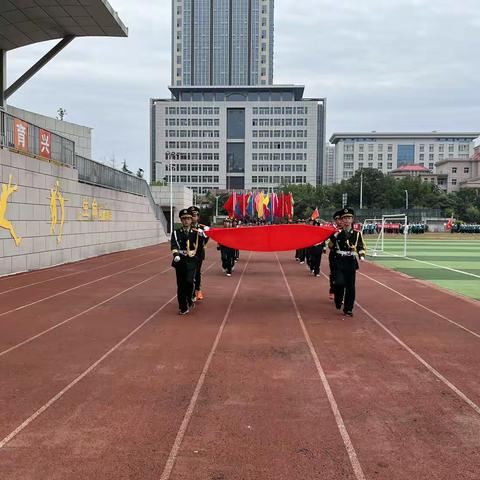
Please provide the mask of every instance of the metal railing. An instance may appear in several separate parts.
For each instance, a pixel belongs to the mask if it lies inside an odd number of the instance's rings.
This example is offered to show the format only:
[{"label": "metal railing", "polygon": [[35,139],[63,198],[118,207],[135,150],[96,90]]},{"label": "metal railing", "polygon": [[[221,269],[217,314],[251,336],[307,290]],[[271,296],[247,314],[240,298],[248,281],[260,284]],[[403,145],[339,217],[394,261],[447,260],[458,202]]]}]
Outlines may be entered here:
[{"label": "metal railing", "polygon": [[[0,110],[0,146],[6,148],[25,153],[32,156],[38,157],[42,157],[41,153],[40,132],[41,128],[18,118]],[[52,160],[75,168],[75,143],[71,140],[49,131],[51,140],[50,151],[50,156],[45,160]],[[19,148],[15,140],[15,119],[21,120],[27,126],[25,148]]]},{"label": "metal railing", "polygon": [[167,221],[161,207],[155,203],[148,183],[143,179],[131,174],[117,170],[111,167],[95,161],[76,155],[76,168],[78,171],[79,181],[85,183],[141,196],[147,197],[154,212],[157,219],[161,222],[166,232],[167,230]]},{"label": "metal railing", "polygon": [[[58,162],[77,169],[80,182],[86,183],[123,192],[147,197],[156,217],[161,223],[163,227],[167,232],[167,221],[161,207],[155,203],[148,183],[143,179],[92,160],[75,154],[75,142],[49,131],[51,141],[49,159],[41,156],[40,130],[48,131],[11,115],[0,109],[0,147],[8,148],[25,154]],[[15,130],[15,123],[16,119],[27,125],[27,130],[21,133],[25,135],[24,149],[18,147],[18,133],[16,141]]]}]

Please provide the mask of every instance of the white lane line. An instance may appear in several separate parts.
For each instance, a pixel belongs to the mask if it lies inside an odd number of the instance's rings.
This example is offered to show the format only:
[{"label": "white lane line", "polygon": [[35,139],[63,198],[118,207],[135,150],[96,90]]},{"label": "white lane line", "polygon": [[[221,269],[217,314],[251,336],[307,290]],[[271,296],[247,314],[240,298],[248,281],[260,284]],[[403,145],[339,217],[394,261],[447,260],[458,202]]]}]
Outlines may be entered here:
[{"label": "white lane line", "polygon": [[34,340],[48,333],[73,320],[103,305],[118,297],[131,290],[141,285],[166,272],[172,269],[172,266],[166,269],[128,288],[127,288],[120,292],[89,308],[63,321],[58,323],[47,329],[5,350],[0,352],[0,357],[1,357],[18,348],[33,341]]},{"label": "white lane line", "polygon": [[[449,267],[443,266],[429,262],[406,256],[405,257],[388,251],[388,255],[390,255],[404,259],[406,259],[417,262],[429,265],[434,267],[451,271],[465,275],[470,276],[477,278],[480,278],[480,275],[478,275],[460,270],[454,269]],[[378,257],[376,258],[380,258],[382,257]]]},{"label": "white lane line", "polygon": [[170,303],[177,297],[173,296],[144,321],[113,347],[99,359],[89,367],[62,390],[53,397],[28,418],[13,431],[0,441],[0,450],[6,445],[40,415],[61,398],[66,393],[86,376],[104,360],[108,357],[119,347],[129,339],[153,318]]},{"label": "white lane line", "polygon": [[93,284],[98,282],[112,277],[135,269],[145,265],[151,263],[155,262],[167,257],[171,257],[171,253],[166,255],[162,256],[127,269],[122,270],[114,273],[86,283],[81,284],[77,286],[62,291],[55,294],[51,295],[30,303],[26,304],[4,312],[0,313],[0,317],[4,316],[11,313],[24,309],[42,302],[48,300],[83,287],[89,285]]},{"label": "white lane line", "polygon": [[357,480],[365,480],[366,478],[351,440],[345,425],[329,383],[308,332],[287,279],[283,268],[277,253],[275,255],[281,271],[299,322],[310,351],[329,402],[339,431],[351,463],[355,476]]},{"label": "white lane line", "polygon": [[215,339],[202,371],[193,394],[186,412],[177,434],[162,474],[159,480],[167,480],[169,479],[179,451],[182,442],[190,421],[197,401],[211,363],[212,359],[222,335],[234,301],[236,297],[245,272],[252,255],[251,252],[241,274],[235,290],[229,304],[221,325],[218,331]]},{"label": "white lane line", "polygon": [[380,285],[389,290],[397,294],[401,297],[433,314],[454,325],[468,333],[480,339],[480,334],[473,331],[460,324],[437,312],[418,302],[407,296],[387,285],[363,273],[357,272],[361,275]]},{"label": "white lane line", "polygon": [[372,320],[399,344],[413,356],[439,380],[449,388],[460,398],[473,409],[476,413],[480,415],[480,407],[470,399],[459,389],[426,361],[392,332],[381,322],[356,301],[356,305]]},{"label": "white lane line", "polygon": [[[33,286],[72,276],[87,272],[98,270],[121,262],[126,261],[137,258],[143,257],[152,253],[153,252],[149,252],[141,254],[126,258],[122,258],[118,260],[97,266],[92,268],[88,268],[80,271],[58,276],[48,279],[13,288],[6,290],[0,292],[0,296],[1,295]],[[29,273],[36,273],[44,271],[42,270],[37,270],[34,272]]]}]

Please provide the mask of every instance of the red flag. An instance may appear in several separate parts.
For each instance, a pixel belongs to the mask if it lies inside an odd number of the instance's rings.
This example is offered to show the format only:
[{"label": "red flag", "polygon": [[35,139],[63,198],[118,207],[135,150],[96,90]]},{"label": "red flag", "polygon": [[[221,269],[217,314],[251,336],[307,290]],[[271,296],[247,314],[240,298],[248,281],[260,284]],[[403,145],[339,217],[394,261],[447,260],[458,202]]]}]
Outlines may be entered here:
[{"label": "red flag", "polygon": [[311,220],[314,220],[320,217],[319,216],[318,208],[316,207],[311,216]]},{"label": "red flag", "polygon": [[269,252],[294,250],[304,248],[325,241],[331,234],[335,232],[335,228],[326,225],[318,227],[300,224],[274,225],[253,227],[231,228],[211,228],[206,232],[208,236],[220,244],[231,248],[240,250]]},{"label": "red flag", "polygon": [[278,199],[278,206],[279,211],[278,213],[282,219],[285,215],[285,196],[283,192],[281,192]]},{"label": "red flag", "polygon": [[224,209],[226,210],[229,217],[233,217],[234,209],[235,207],[234,202],[234,198],[235,192],[233,192],[230,196],[227,201],[224,205]]}]

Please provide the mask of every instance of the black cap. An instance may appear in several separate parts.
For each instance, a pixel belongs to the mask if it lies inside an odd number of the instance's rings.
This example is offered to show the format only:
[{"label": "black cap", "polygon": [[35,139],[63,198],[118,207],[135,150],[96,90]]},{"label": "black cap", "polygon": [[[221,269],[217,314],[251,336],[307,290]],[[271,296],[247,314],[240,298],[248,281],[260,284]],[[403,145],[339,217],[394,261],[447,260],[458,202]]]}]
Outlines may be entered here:
[{"label": "black cap", "polygon": [[340,211],[336,211],[333,215],[333,219],[335,220],[341,217],[342,213],[342,210],[338,210]]},{"label": "black cap", "polygon": [[192,216],[191,211],[190,213],[189,209],[181,209],[179,212],[179,216],[180,218],[185,217],[189,217],[191,218]]},{"label": "black cap", "polygon": [[191,215],[195,215],[193,214],[199,215],[200,213],[200,209],[196,206],[192,206],[188,208],[188,212],[189,211]]},{"label": "black cap", "polygon": [[354,211],[352,208],[346,207],[345,208],[341,210],[341,218],[343,218],[349,216],[353,217],[354,215]]}]

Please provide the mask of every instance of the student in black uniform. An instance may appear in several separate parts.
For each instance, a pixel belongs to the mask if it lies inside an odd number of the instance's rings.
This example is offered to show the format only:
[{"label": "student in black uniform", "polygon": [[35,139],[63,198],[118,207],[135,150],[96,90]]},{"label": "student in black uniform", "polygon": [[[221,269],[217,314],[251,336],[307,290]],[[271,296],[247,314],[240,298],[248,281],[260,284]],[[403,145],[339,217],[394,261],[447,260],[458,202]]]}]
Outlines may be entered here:
[{"label": "student in black uniform", "polygon": [[[321,258],[322,254],[326,252],[326,247],[325,242],[322,242],[309,247],[309,266],[312,273],[315,277],[320,277],[320,270]],[[320,226],[319,222],[314,221],[313,226]]]},{"label": "student in black uniform", "polygon": [[195,276],[199,258],[198,253],[201,240],[199,232],[192,229],[192,217],[187,208],[179,211],[182,227],[173,231],[171,238],[171,249],[173,256],[172,266],[175,267],[177,283],[177,296],[180,315],[188,314],[190,309],[194,304],[192,300],[194,289]]},{"label": "student in black uniform", "polygon": [[341,216],[343,226],[342,230],[334,234],[332,242],[332,246],[335,253],[334,299],[336,308],[340,310],[343,302],[343,313],[348,316],[353,316],[353,308],[355,300],[355,284],[356,270],[359,268],[358,259],[365,260],[365,244],[361,232],[355,231],[352,226],[353,224],[354,211],[350,208],[343,208]]},{"label": "student in black uniform", "polygon": [[199,207],[192,206],[187,209],[192,216],[192,228],[200,234],[200,241],[198,255],[198,262],[196,270],[194,294],[193,301],[199,301],[203,300],[204,296],[201,287],[201,278],[202,280],[201,272],[202,266],[205,259],[205,247],[208,241],[208,237],[204,233],[203,228],[204,226],[199,223],[200,211]]},{"label": "student in black uniform", "polygon": [[[335,268],[336,264],[335,263],[335,253],[333,248],[330,248],[329,257],[329,266],[330,270],[329,279],[330,285],[329,292],[329,296],[330,300],[334,300],[334,288]],[[338,211],[334,213],[333,218],[335,223],[335,227],[339,232],[342,227],[341,215],[342,211]],[[332,234],[330,238],[330,244],[328,245],[333,245],[333,241],[332,239],[334,234]]]},{"label": "student in black uniform", "polygon": [[[230,277],[234,268],[235,260],[235,250],[224,245],[218,244],[217,249],[221,251],[221,256],[222,268],[227,276]],[[224,228],[232,228],[232,223],[228,218],[224,222]]]}]

